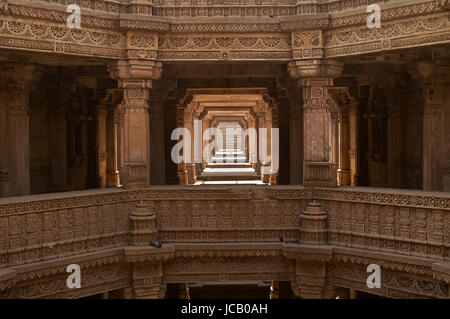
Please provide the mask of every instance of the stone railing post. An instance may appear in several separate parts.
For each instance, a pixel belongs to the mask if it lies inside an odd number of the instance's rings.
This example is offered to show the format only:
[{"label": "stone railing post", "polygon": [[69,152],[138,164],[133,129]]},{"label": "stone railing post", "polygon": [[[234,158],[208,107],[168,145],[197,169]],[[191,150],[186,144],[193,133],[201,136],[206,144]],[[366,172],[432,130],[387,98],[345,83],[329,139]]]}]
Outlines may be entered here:
[{"label": "stone railing post", "polygon": [[301,243],[324,245],[327,243],[327,215],[322,205],[318,202],[314,200],[315,201],[310,202],[306,210],[301,213],[300,218],[300,239]]},{"label": "stone railing post", "polygon": [[137,246],[149,246],[149,242],[158,240],[159,235],[158,232],[156,220],[156,216],[154,212],[150,211],[148,205],[143,202],[139,202],[136,206],[134,210],[129,217],[131,226],[130,235],[130,244]]}]

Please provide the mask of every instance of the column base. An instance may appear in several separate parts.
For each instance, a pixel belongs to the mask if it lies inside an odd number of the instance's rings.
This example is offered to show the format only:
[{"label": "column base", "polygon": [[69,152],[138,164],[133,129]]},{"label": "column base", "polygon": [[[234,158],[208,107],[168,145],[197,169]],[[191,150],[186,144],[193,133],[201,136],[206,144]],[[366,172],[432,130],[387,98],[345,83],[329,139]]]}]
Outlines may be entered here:
[{"label": "column base", "polygon": [[111,172],[107,172],[107,187],[117,187],[120,185],[119,182],[119,171],[113,171]]},{"label": "column base", "polygon": [[313,187],[337,187],[337,172],[334,163],[324,162],[305,162],[304,186]]},{"label": "column base", "polygon": [[351,172],[350,170],[346,170],[338,169],[337,171],[338,181],[339,185],[345,186],[349,186],[352,184],[351,177]]},{"label": "column base", "polygon": [[192,163],[186,165],[188,178],[188,184],[195,184],[197,180],[196,177],[196,165]]}]

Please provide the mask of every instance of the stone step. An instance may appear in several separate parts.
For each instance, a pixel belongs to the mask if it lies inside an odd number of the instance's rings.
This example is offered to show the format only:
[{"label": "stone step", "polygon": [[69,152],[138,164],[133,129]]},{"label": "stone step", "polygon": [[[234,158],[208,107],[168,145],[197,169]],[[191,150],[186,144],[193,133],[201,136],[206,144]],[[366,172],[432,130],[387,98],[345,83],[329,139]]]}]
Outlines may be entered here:
[{"label": "stone step", "polygon": [[209,181],[215,181],[248,180],[260,180],[261,177],[257,174],[253,168],[234,168],[236,167],[228,168],[230,167],[224,168],[212,168],[206,167],[201,175],[197,177],[198,180]]},{"label": "stone step", "polygon": [[252,166],[252,164],[248,163],[210,163],[206,166],[209,168],[251,168]]},{"label": "stone step", "polygon": [[214,156],[210,159],[213,160],[210,162],[221,163],[225,163],[229,162],[231,163],[236,162],[243,163],[247,160],[245,156],[232,156],[220,157]]},{"label": "stone step", "polygon": [[243,151],[216,151],[215,155],[218,156],[234,156],[239,155],[237,156],[242,156],[244,155]]}]

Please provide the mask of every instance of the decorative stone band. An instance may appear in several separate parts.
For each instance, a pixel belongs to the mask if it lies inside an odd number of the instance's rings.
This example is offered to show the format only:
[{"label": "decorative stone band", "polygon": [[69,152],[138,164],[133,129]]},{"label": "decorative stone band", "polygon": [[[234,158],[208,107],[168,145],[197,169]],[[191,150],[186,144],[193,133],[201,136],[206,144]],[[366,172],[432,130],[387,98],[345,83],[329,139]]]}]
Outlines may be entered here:
[{"label": "decorative stone band", "polygon": [[[367,14],[364,6],[360,6],[361,10],[349,11],[345,14],[305,12],[302,16],[273,18],[261,17],[251,22],[243,22],[242,17],[219,19],[212,14],[206,18],[185,19],[149,16],[145,14],[132,14],[124,13],[130,9],[119,10],[120,5],[97,0],[99,6],[93,11],[82,6],[82,29],[70,29],[65,26],[67,15],[64,5],[52,4],[12,1],[0,1],[0,48],[18,49],[30,51],[98,57],[112,59],[132,59],[170,61],[228,60],[241,61],[286,61],[341,57],[448,43],[450,38],[448,15],[446,11],[448,0],[427,0],[418,2],[411,0],[382,5],[383,15],[383,27],[379,29],[369,29],[366,24]],[[97,12],[103,9],[112,12],[99,16]],[[172,42],[174,47],[163,49],[162,45]],[[327,8],[333,11],[341,6]],[[205,44],[206,37],[212,41]],[[160,41],[160,37],[171,41]],[[185,11],[186,7],[176,9]],[[184,46],[182,39],[187,40]]]}]

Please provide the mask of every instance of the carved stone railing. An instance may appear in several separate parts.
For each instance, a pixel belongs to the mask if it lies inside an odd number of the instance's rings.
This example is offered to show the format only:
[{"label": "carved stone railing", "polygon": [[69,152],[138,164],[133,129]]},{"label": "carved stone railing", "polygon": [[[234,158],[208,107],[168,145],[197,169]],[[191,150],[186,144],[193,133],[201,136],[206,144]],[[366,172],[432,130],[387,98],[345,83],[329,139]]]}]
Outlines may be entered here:
[{"label": "carved stone railing", "polygon": [[[165,186],[134,190],[110,189],[39,195],[0,199],[0,299],[3,293],[21,298],[50,296],[75,297],[127,287],[144,287],[149,280],[162,284],[174,282],[215,280],[217,274],[211,269],[207,268],[191,273],[186,270],[208,261],[222,269],[219,280],[240,282],[251,275],[256,280],[285,280],[296,282],[297,291],[303,296],[305,286],[317,280],[340,287],[367,290],[364,277],[367,264],[374,263],[381,265],[386,285],[377,294],[395,297],[421,296],[443,298],[450,280],[450,194],[379,188],[307,188],[300,186],[192,186],[188,187]],[[88,275],[84,282],[85,290],[71,291],[65,287],[65,267],[71,263],[78,263]],[[142,269],[142,275],[148,273],[145,267],[154,267],[150,280],[137,274],[130,283],[128,263],[137,263]],[[235,268],[244,263],[240,257],[255,265],[266,263],[274,266],[266,273],[263,268],[253,275],[250,268]],[[308,271],[327,265],[329,270],[318,277]],[[150,240],[161,241],[162,248],[149,247]],[[162,293],[157,289],[155,296]]]},{"label": "carved stone railing", "polygon": [[300,229],[300,215],[306,208],[308,202],[314,199],[322,203],[327,216],[327,245],[358,248],[368,250],[437,259],[448,259],[450,254],[450,195],[443,193],[430,193],[396,190],[355,188],[328,189],[279,186],[280,187],[193,188],[161,187],[132,191],[111,189],[20,197],[0,200],[0,268],[8,267],[116,247],[129,245],[129,215],[139,199],[147,203],[150,211],[156,213],[157,227],[161,241],[165,243],[260,242],[298,242]]},{"label": "carved stone railing", "polygon": [[450,193],[429,193],[417,191],[369,188],[342,188],[337,190],[327,189],[314,189],[314,198],[322,202],[327,213],[328,223],[328,244],[334,246],[342,246],[403,255],[449,260],[450,256]]}]

